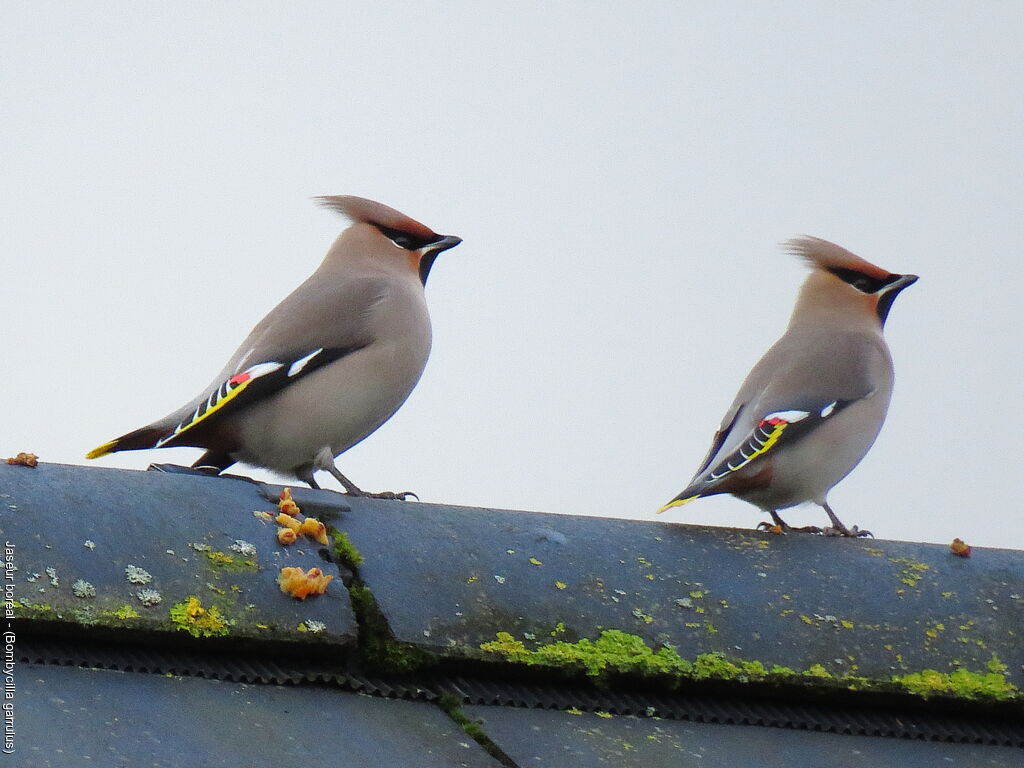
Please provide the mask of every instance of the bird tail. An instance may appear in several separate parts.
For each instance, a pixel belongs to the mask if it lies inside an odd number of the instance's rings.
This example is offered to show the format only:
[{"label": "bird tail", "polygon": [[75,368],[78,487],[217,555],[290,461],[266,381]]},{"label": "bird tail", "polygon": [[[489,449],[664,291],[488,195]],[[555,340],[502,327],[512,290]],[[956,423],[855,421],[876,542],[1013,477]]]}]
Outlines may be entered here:
[{"label": "bird tail", "polygon": [[167,428],[150,425],[133,431],[113,440],[104,443],[88,452],[84,457],[88,459],[95,459],[115,452],[153,448],[158,440],[166,434]]},{"label": "bird tail", "polygon": [[692,486],[686,489],[672,500],[657,510],[657,514],[661,514],[669,509],[682,506],[700,497],[700,492],[693,492]]}]

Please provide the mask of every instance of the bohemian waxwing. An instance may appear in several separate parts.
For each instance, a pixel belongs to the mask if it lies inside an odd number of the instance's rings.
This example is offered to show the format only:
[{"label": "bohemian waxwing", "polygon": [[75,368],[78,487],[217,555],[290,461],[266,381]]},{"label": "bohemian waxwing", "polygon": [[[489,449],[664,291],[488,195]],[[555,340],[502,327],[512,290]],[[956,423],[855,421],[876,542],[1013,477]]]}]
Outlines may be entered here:
[{"label": "bohemian waxwing", "polygon": [[[880,432],[891,397],[894,376],[891,357],[882,329],[895,297],[919,277],[890,273],[823,239],[804,237],[788,242],[790,250],[804,259],[813,270],[801,289],[787,331],[751,370],[714,437],[710,449],[690,484],[659,512],[705,496],[729,493],[766,510],[780,530],[791,530],[776,512],[810,500],[823,507],[833,525],[825,532],[851,536],[868,534],[843,525],[827,503],[827,493],[861,461]],[[817,527],[799,529],[820,532]]]},{"label": "bohemian waxwing", "polygon": [[385,205],[351,195],[317,198],[325,206],[345,215],[352,223],[334,242],[318,269],[259,322],[209,386],[191,402],[162,419],[102,445],[87,454],[90,459],[119,451],[182,446],[204,447],[207,451],[193,466],[219,472],[238,461],[293,475],[316,489],[315,470],[328,470],[351,495],[365,495],[336,468],[334,458],[375,431],[396,412],[412,391],[425,367],[431,346],[431,327],[423,290],[437,254],[461,243],[459,237],[439,235],[420,223]]}]

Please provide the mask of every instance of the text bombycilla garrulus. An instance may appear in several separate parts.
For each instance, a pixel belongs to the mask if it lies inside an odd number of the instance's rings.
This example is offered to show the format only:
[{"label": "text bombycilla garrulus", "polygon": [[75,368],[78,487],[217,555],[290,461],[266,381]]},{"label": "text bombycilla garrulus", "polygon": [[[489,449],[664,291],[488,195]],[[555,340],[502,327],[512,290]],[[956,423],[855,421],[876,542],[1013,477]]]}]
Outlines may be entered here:
[{"label": "text bombycilla garrulus", "polygon": [[238,461],[292,475],[316,488],[315,470],[327,470],[353,495],[363,493],[336,468],[334,458],[372,433],[395,413],[416,386],[427,361],[431,345],[431,327],[423,289],[437,254],[461,243],[459,237],[439,235],[420,223],[385,205],[354,196],[319,197],[320,203],[350,218],[351,225],[340,234],[317,270],[258,323],[211,384],[191,402],[158,421],[95,448],[86,458],[95,458],[118,451],[184,446],[203,447],[207,451],[193,466],[223,470]]},{"label": "text bombycilla garrulus", "polygon": [[[827,504],[827,493],[861,461],[875,440],[884,421],[892,393],[894,375],[891,356],[883,335],[883,327],[895,296],[918,279],[915,275],[892,274],[823,239],[804,237],[788,242],[790,249],[805,260],[812,269],[801,290],[787,330],[749,373],[714,437],[711,448],[689,485],[659,511],[679,506],[700,497],[728,493],[766,510],[780,530],[790,530],[777,511],[808,501],[821,505],[833,523],[829,533],[864,536],[866,532],[846,528]],[[800,530],[821,531],[816,526]]]}]

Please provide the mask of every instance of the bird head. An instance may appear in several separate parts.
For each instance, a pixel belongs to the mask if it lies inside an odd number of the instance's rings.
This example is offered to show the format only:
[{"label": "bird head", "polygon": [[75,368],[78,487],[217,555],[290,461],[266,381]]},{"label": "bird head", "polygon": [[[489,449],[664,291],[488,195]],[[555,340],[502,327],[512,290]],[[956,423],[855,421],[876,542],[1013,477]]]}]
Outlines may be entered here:
[{"label": "bird head", "polygon": [[437,234],[428,227],[390,207],[368,199],[354,196],[324,196],[314,198],[324,206],[340,213],[354,223],[368,224],[381,239],[406,252],[406,259],[410,267],[416,270],[424,286],[435,259],[440,253],[461,243],[461,237]]},{"label": "bird head", "polygon": [[813,271],[806,283],[794,313],[795,320],[800,312],[824,306],[832,310],[848,308],[865,317],[876,318],[880,327],[884,325],[894,300],[901,291],[918,280],[917,275],[891,273],[831,242],[816,237],[802,237],[787,242],[788,249],[809,264]]}]

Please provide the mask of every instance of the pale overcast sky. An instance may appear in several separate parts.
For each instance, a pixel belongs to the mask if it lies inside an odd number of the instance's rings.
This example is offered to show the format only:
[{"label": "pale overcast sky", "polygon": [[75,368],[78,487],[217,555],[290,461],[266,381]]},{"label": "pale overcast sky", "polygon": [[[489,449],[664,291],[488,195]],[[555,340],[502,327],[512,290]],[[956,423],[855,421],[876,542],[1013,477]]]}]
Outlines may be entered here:
[{"label": "pale overcast sky", "polygon": [[[1023,548],[1021,443],[1024,428],[1021,300],[1024,180],[1024,6],[1019,2],[706,3],[506,3],[432,2],[4,3],[0,35],[0,252],[4,261],[0,455],[33,450],[43,461],[80,463],[89,448],[171,412],[203,388],[256,321],[316,267],[343,223],[309,201],[316,194],[355,194],[379,200],[466,242],[439,257],[426,290],[434,322],[434,351],[420,385],[397,416],[338,463],[364,489],[416,490],[426,502],[647,518],[689,481],[743,376],[784,328],[804,270],[778,243],[803,232],[827,238],[892,271],[922,276],[896,303],[886,328],[898,375],[889,418],[872,453],[830,496],[839,517],[888,538]],[[727,496],[693,503],[657,519],[750,528],[764,517],[756,508]],[[143,468],[151,461],[192,462],[199,450],[115,454],[91,465]],[[794,524],[827,522],[819,509],[805,506],[785,516]]]}]

